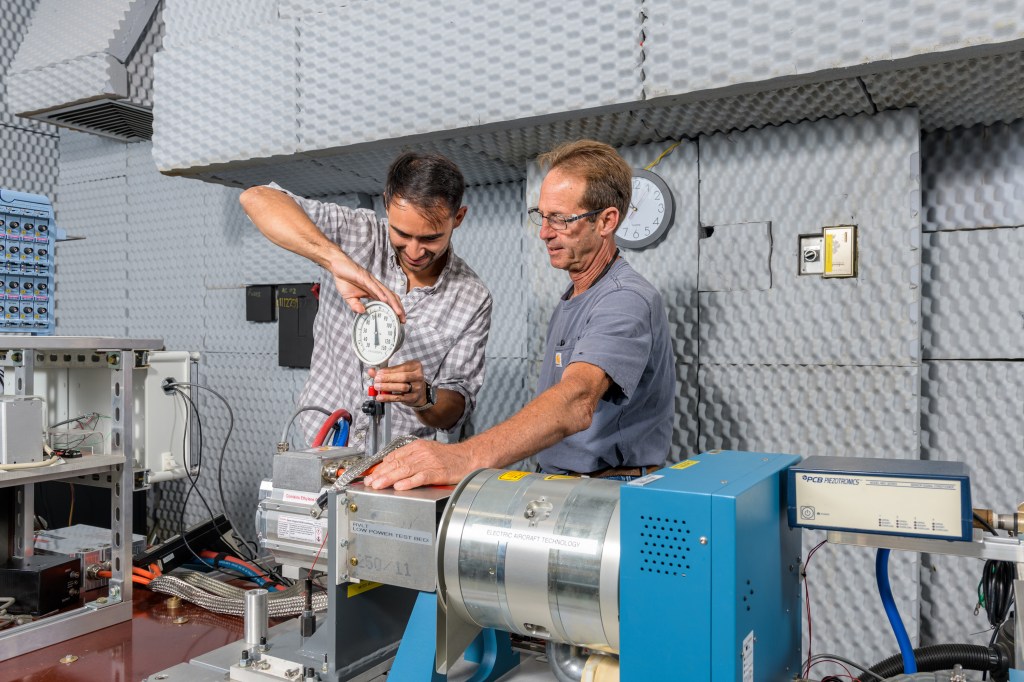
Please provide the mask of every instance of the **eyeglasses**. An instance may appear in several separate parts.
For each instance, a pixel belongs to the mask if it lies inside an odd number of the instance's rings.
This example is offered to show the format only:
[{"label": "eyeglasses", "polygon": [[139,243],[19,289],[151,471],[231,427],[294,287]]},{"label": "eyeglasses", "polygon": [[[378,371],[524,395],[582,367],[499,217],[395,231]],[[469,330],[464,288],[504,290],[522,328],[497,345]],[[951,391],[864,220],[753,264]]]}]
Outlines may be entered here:
[{"label": "eyeglasses", "polygon": [[544,220],[547,220],[549,226],[556,231],[561,231],[567,229],[569,225],[582,219],[591,217],[599,214],[606,209],[597,209],[581,214],[576,214],[568,216],[564,216],[557,214],[545,214],[540,211],[538,207],[533,207],[528,210],[528,214],[531,222],[539,227],[543,226]]}]

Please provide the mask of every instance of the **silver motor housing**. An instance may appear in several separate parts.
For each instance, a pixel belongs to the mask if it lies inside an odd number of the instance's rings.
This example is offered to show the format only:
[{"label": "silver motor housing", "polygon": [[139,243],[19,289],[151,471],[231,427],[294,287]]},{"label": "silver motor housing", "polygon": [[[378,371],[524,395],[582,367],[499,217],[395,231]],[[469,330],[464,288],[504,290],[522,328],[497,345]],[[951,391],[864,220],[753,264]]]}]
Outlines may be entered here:
[{"label": "silver motor housing", "polygon": [[461,482],[445,508],[438,536],[438,593],[450,618],[456,616],[470,624],[616,653],[619,648],[618,574],[619,570],[619,482],[488,469],[475,472]]}]

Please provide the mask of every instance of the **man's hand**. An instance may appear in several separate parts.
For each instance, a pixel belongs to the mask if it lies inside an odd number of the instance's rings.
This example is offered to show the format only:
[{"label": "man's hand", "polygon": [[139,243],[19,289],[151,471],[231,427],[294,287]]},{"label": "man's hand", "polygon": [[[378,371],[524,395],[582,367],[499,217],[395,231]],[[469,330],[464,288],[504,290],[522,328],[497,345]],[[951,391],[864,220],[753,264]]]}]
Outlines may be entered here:
[{"label": "man's hand", "polygon": [[334,277],[337,289],[347,305],[357,314],[365,313],[365,306],[361,299],[367,298],[384,302],[390,306],[398,316],[401,322],[405,323],[405,312],[398,295],[388,288],[367,270],[357,264],[345,254],[338,250],[331,262],[329,270]]},{"label": "man's hand", "polygon": [[469,449],[463,444],[448,445],[428,440],[418,440],[387,455],[383,460],[363,482],[373,489],[392,487],[396,490],[405,490],[426,485],[451,485],[457,483],[468,474],[481,467],[474,463]]},{"label": "man's hand", "polygon": [[421,362],[417,360],[411,360],[392,367],[374,368],[368,370],[369,376],[374,379],[374,387],[378,393],[375,399],[379,402],[400,402],[414,407],[423,406],[427,402],[426,391],[426,381],[424,376]]}]

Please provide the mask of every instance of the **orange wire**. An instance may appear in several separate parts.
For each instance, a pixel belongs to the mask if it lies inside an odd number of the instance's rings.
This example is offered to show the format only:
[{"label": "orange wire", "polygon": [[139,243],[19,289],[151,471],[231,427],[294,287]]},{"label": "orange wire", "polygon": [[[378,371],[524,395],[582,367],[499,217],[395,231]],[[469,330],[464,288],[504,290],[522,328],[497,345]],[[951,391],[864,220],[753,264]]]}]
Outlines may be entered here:
[{"label": "orange wire", "polygon": [[[140,575],[132,574],[132,582],[137,584],[149,586],[150,580]],[[112,571],[97,571],[96,576],[102,578],[108,578],[108,579],[112,577]]]},{"label": "orange wire", "polygon": [[132,567],[133,574],[150,579],[155,578],[156,574],[150,572],[136,566]]}]

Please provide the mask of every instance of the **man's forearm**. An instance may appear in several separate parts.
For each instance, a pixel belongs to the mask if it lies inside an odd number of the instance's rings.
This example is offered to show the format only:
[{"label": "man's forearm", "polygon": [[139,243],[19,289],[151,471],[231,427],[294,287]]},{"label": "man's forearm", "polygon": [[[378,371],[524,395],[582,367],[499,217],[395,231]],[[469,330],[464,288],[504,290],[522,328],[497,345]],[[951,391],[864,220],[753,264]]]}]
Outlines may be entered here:
[{"label": "man's forearm", "polygon": [[450,430],[461,418],[465,409],[465,397],[456,391],[444,389],[437,389],[436,402],[431,408],[414,413],[421,423],[432,428],[444,430]]},{"label": "man's forearm", "polygon": [[285,193],[268,187],[258,186],[246,190],[240,197],[240,203],[252,222],[270,241],[279,246],[308,259],[330,271],[332,263],[343,251],[321,232],[296,202]]},{"label": "man's forearm", "polygon": [[598,401],[608,388],[609,380],[599,368],[588,365],[586,371],[567,376],[531,401],[509,419],[462,443],[470,460],[478,467],[502,468],[533,455],[590,426]]}]

